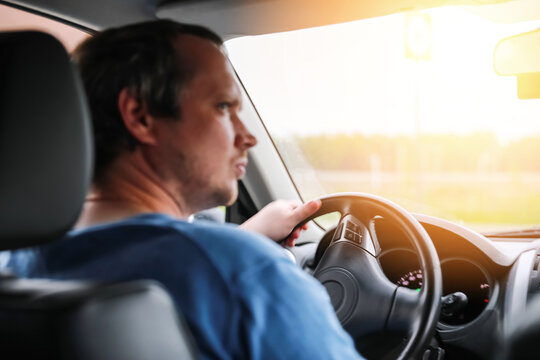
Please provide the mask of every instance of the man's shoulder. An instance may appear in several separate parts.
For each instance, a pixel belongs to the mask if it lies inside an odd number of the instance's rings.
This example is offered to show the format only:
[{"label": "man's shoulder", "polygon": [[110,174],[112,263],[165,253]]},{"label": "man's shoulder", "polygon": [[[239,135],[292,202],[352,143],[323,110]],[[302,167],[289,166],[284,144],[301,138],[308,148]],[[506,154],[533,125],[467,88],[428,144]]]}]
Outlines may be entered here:
[{"label": "man's shoulder", "polygon": [[154,213],[136,216],[122,221],[71,232],[69,237],[74,238],[86,237],[101,238],[109,238],[113,237],[124,243],[122,246],[149,247],[150,248],[167,249],[171,254],[182,253],[189,249],[193,256],[202,256],[225,272],[241,271],[261,262],[270,262],[280,259],[286,258],[282,249],[271,240],[261,235],[239,229],[235,225],[214,223],[209,221],[198,221],[194,223],[176,219],[166,215]]},{"label": "man's shoulder", "polygon": [[231,268],[222,270],[239,271],[247,268],[251,269],[255,265],[259,265],[262,263],[270,263],[283,260],[289,261],[282,248],[273,241],[266,237],[257,233],[243,230],[232,224],[223,224],[207,221],[199,221],[192,223],[188,223],[171,219],[169,225],[183,236],[187,238],[213,259],[215,263],[218,263]]}]

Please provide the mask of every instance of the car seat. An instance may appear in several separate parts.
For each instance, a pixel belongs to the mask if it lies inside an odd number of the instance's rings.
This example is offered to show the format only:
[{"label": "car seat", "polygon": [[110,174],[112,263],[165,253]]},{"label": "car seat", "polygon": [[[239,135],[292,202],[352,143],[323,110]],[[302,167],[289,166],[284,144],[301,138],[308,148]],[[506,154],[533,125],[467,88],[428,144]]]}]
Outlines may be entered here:
[{"label": "car seat", "polygon": [[[10,250],[42,244],[58,239],[73,226],[80,212],[91,177],[92,159],[92,144],[89,114],[83,89],[78,75],[63,46],[52,36],[39,32],[21,32],[0,33],[0,250]],[[4,269],[0,276],[0,352],[2,359],[16,358],[21,359],[194,359],[196,352],[185,324],[177,314],[172,301],[164,289],[157,282],[141,281],[114,284],[83,281],[54,281],[42,279],[20,279]],[[3,252],[0,261],[4,257],[9,256],[9,252]]]}]

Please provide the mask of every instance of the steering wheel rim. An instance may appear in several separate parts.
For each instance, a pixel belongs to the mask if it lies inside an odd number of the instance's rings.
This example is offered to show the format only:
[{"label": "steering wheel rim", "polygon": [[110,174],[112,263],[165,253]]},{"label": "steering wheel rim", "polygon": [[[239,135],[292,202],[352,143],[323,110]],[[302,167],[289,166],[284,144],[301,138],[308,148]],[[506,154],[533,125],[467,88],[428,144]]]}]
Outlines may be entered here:
[{"label": "steering wheel rim", "polygon": [[[442,280],[440,264],[436,250],[426,231],[412,215],[396,204],[384,198],[375,195],[360,193],[339,193],[321,197],[322,206],[315,214],[303,220],[302,224],[319,216],[336,211],[342,214],[336,232],[339,232],[340,239],[333,239],[315,270],[314,275],[326,286],[339,318],[339,313],[335,303],[336,296],[332,297],[336,292],[343,293],[339,306],[345,301],[354,302],[346,311],[354,313],[341,316],[340,320],[346,329],[348,323],[357,324],[362,321],[362,316],[370,318],[370,314],[360,308],[365,297],[376,299],[374,293],[381,293],[376,296],[387,297],[393,291],[391,302],[383,298],[376,304],[377,309],[388,307],[388,314],[381,314],[386,317],[383,331],[392,330],[392,327],[409,326],[407,342],[397,359],[406,359],[417,358],[426,347],[431,339],[439,317],[442,291]],[[419,259],[423,274],[423,284],[419,292],[413,295],[412,290],[403,288],[391,283],[383,274],[378,261],[373,261],[377,256],[377,244],[373,244],[373,239],[355,241],[343,239],[343,235],[348,231],[345,227],[345,218],[360,220],[366,231],[371,232],[369,224],[377,216],[381,216],[397,223],[410,240]],[[336,262],[346,263],[350,257],[355,253],[356,261],[364,260],[362,266],[352,263],[346,268]],[[347,300],[345,288],[356,294],[356,301],[351,294]],[[383,285],[373,287],[373,282],[378,282]],[[363,290],[365,294],[357,294]]]}]

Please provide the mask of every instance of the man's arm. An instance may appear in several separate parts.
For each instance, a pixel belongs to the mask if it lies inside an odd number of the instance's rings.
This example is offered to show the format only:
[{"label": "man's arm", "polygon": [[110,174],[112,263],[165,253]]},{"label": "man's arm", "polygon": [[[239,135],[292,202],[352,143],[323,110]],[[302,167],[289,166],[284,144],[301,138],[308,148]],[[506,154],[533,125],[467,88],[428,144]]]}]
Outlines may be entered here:
[{"label": "man's arm", "polygon": [[270,203],[241,225],[240,228],[256,232],[266,236],[275,241],[286,239],[283,245],[293,247],[295,241],[299,236],[302,229],[307,229],[307,224],[301,227],[294,229],[296,225],[309,216],[315,213],[321,206],[321,201],[317,199],[308,202],[304,204],[298,201],[278,200]]},{"label": "man's arm", "polygon": [[356,351],[352,338],[344,331],[336,316],[324,287],[313,278],[304,273],[297,267],[287,261],[279,261],[264,264],[239,278],[240,293],[245,294],[241,328],[245,358],[258,359],[304,359],[315,360],[319,359],[354,360],[363,358]]}]

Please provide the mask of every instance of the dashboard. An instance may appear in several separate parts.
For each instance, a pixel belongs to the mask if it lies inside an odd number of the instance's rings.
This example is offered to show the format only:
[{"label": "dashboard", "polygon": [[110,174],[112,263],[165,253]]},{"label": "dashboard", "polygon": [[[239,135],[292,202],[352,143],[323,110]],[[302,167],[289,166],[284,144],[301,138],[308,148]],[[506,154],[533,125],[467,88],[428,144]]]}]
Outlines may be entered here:
[{"label": "dashboard", "polygon": [[[479,317],[489,304],[498,286],[498,279],[504,272],[504,267],[493,263],[481,250],[474,247],[467,241],[453,232],[424,224],[434,243],[439,255],[443,280],[443,293],[440,324],[451,326],[458,326],[470,323]],[[385,223],[382,219],[376,225],[377,238],[383,250],[379,257],[380,264],[388,279],[397,285],[419,291],[422,286],[422,272],[418,258],[402,231],[389,223]]]},{"label": "dashboard", "polygon": [[[523,299],[527,298],[530,271],[517,277],[512,277],[512,269],[525,247],[520,244],[515,244],[513,253],[505,252],[493,241],[465,227],[437,218],[420,215],[415,215],[431,237],[438,254],[441,266],[443,289],[441,309],[437,330],[438,345],[445,349],[447,359],[491,359],[498,350],[496,345],[503,335],[506,321],[512,317],[512,312],[519,312],[525,307],[525,303],[514,304],[513,308],[506,305],[513,292],[519,291]],[[415,289],[421,287],[422,273],[418,259],[409,241],[399,228],[381,218],[376,226],[375,235],[382,249],[379,259],[382,268],[389,280],[402,286]],[[518,282],[525,286],[518,287],[508,286]]]},{"label": "dashboard", "polygon": [[[435,246],[440,259],[443,282],[443,293],[441,311],[433,343],[445,350],[445,359],[491,359],[498,350],[497,345],[511,326],[513,319],[523,312],[526,307],[528,298],[535,290],[530,288],[538,264],[540,244],[538,240],[508,239],[501,241],[490,239],[462,226],[437,218],[421,215],[414,215],[428,233]],[[419,260],[410,242],[402,231],[393,224],[381,218],[377,220],[371,235],[381,248],[378,259],[384,273],[389,280],[398,285],[420,291],[423,278]],[[321,246],[315,251],[312,245],[306,244],[292,250],[299,264],[307,268],[314,265],[313,258],[321,257]],[[320,241],[328,243],[332,236],[331,231]]]},{"label": "dashboard", "polygon": [[[495,281],[482,266],[464,257],[448,257],[440,260],[443,277],[443,296],[440,323],[448,325],[461,325],[466,324],[476,319],[488,305],[492,295],[491,289]],[[407,249],[394,249],[383,253],[380,257],[380,263],[388,279],[398,285],[415,290],[420,291],[422,284],[422,273],[415,253]]]}]

